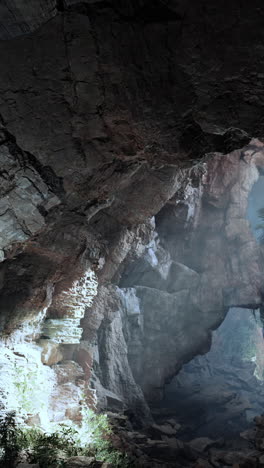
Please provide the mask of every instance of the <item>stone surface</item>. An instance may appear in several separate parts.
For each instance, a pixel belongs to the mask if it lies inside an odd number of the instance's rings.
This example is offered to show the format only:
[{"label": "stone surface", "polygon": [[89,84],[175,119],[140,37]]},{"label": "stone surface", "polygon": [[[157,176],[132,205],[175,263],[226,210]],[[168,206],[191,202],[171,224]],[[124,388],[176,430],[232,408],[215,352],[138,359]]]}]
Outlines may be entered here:
[{"label": "stone surface", "polygon": [[257,467],[261,466],[263,456],[263,452],[259,445],[263,439],[263,416],[256,418],[254,431],[252,427],[252,435],[249,442],[245,443],[238,439],[230,444],[230,440],[227,439],[213,440],[207,437],[192,439],[188,443],[174,437],[161,440],[150,436],[149,428],[146,428],[140,432],[132,431],[128,420],[122,420],[122,424],[116,423],[121,416],[112,414],[111,417],[116,421],[114,425],[114,435],[113,440],[116,447],[126,451],[136,466],[140,468],[150,467],[175,468],[189,467],[204,468],[214,467],[221,468],[230,466],[244,468]]},{"label": "stone surface", "polygon": [[153,434],[163,435],[168,436],[175,436],[177,432],[177,430],[169,424],[165,424],[167,423],[160,425],[154,424],[151,426],[151,430]]},{"label": "stone surface", "polygon": [[[12,355],[19,351],[17,331],[39,314],[44,321],[42,333],[23,335],[23,342],[34,344],[40,337],[60,345],[69,379],[77,377],[66,361],[75,361],[83,367],[87,398],[93,399],[92,385],[98,389],[98,400],[104,405],[120,402],[145,420],[150,416],[146,401],[161,399],[165,383],[192,357],[209,349],[211,331],[221,323],[230,306],[257,307],[262,303],[263,275],[262,254],[245,219],[247,198],[259,171],[263,171],[263,51],[262,2],[255,0],[250,4],[236,0],[230,3],[200,1],[91,1],[7,1],[1,5],[0,44],[1,61],[0,80],[0,224],[0,330],[12,340],[3,344]],[[53,407],[55,420],[65,417],[67,400],[73,413],[78,414],[80,387],[70,380],[57,386]],[[41,369],[59,359],[54,353]],[[164,453],[174,456],[162,440]],[[92,302],[97,293],[97,280],[100,286],[97,301]]]},{"label": "stone surface", "polygon": [[[91,457],[80,456],[76,456],[68,459],[65,465],[68,468],[75,468],[79,467],[84,468],[88,467],[93,468],[99,468],[104,467],[103,462],[97,461],[93,458]],[[110,468],[111,464],[109,467]]]},{"label": "stone surface", "polygon": [[38,344],[41,346],[42,350],[41,357],[42,363],[51,366],[58,363],[58,362],[62,361],[63,357],[63,356],[62,352],[61,352],[58,344],[53,342],[49,340],[39,340]]},{"label": "stone surface", "polygon": [[20,463],[16,466],[19,468],[39,468],[39,464],[37,462],[37,464],[21,463]]},{"label": "stone surface", "polygon": [[[262,252],[254,237],[246,218],[247,198],[253,185],[258,177],[258,168],[262,167],[264,161],[261,143],[255,140],[249,150],[245,150],[247,155],[247,165],[241,158],[242,152],[236,151],[224,157],[217,155],[205,164],[200,171],[192,171],[180,203],[179,199],[180,192],[161,210],[156,219],[156,229],[159,234],[148,248],[142,259],[128,266],[122,276],[118,292],[127,321],[125,337],[128,341],[128,352],[129,362],[136,380],[141,386],[147,399],[154,400],[162,396],[164,382],[179,370],[182,364],[199,352],[207,352],[210,346],[212,332],[223,320],[229,307],[238,306],[258,308],[262,301]],[[187,204],[186,217],[183,224],[179,225],[178,214],[182,219],[181,204]],[[191,180],[196,189],[196,198],[189,198]],[[188,212],[193,215],[188,219]]]},{"label": "stone surface", "polygon": [[160,425],[167,420],[168,415],[172,415],[182,424],[177,436],[185,439],[207,437],[217,439],[228,440],[231,445],[233,440],[239,441],[239,434],[247,429],[252,425],[254,417],[262,412],[263,390],[263,357],[264,343],[262,333],[262,325],[257,311],[253,316],[253,312],[246,309],[231,309],[221,326],[213,334],[211,350],[205,356],[198,356],[185,366],[166,388],[164,398],[160,405],[155,409],[154,416]]}]

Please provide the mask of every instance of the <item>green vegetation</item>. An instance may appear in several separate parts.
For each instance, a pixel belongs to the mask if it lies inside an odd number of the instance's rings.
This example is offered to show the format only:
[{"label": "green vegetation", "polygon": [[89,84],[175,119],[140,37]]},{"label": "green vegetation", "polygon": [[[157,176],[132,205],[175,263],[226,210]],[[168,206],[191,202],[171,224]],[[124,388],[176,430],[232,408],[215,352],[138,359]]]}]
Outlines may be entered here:
[{"label": "green vegetation", "polygon": [[20,367],[15,361],[14,366],[14,383],[16,390],[16,399],[20,413],[34,413],[37,404],[38,411],[39,407],[43,407],[43,401],[41,404],[39,396],[43,393],[43,382],[40,382],[38,376],[38,368],[30,369],[20,365]]},{"label": "green vegetation", "polygon": [[19,443],[19,436],[20,432],[16,426],[15,419],[15,414],[11,412],[4,417],[1,417],[0,426],[0,453],[1,467],[12,468],[18,456],[20,450]]},{"label": "green vegetation", "polygon": [[[114,468],[132,468],[133,464],[127,455],[120,452],[114,448],[111,442],[111,428],[107,419],[107,416],[102,414],[98,415],[86,408],[83,417],[83,429],[82,433],[75,427],[59,425],[53,433],[49,434],[44,432],[39,428],[20,427],[16,424],[15,417],[15,413],[10,413],[0,418],[0,466],[3,468],[13,468],[18,460],[25,460],[30,463],[39,463],[40,468],[59,468],[65,466],[66,459],[73,456],[88,456],[93,457],[98,460],[112,463]],[[89,442],[85,444],[85,431]]]}]

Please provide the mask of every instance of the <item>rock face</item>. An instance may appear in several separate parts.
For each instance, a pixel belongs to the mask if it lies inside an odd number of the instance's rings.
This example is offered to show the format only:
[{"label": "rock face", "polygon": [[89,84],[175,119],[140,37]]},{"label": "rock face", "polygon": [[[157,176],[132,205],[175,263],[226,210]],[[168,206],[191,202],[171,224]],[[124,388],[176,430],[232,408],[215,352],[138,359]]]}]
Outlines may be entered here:
[{"label": "rock face", "polygon": [[263,389],[263,357],[264,343],[262,333],[262,328],[257,312],[256,317],[246,309],[236,309],[230,310],[224,322],[213,334],[212,346],[208,354],[204,356],[198,356],[185,366],[166,388],[164,400],[155,409],[155,418],[161,422],[162,418],[167,419],[169,414],[176,417],[181,425],[178,435],[186,440],[208,436],[216,438],[225,438],[231,446],[233,441],[239,441],[239,433],[251,426],[254,417],[262,413]]},{"label": "rock face", "polygon": [[[227,9],[224,3],[168,1],[105,2],[101,1],[28,1],[26,5],[8,0],[1,6],[0,135],[0,260],[0,326],[7,355],[1,370],[12,380],[17,358],[52,374],[49,405],[51,420],[80,419],[79,408],[82,393],[90,406],[95,404],[93,385],[100,407],[128,407],[147,419],[149,415],[147,401],[159,399],[165,383],[193,356],[209,349],[211,331],[221,323],[229,307],[237,306],[257,308],[262,302],[262,252],[253,237],[245,217],[248,195],[264,164],[262,106],[263,50],[262,3],[254,0],[250,9],[236,0]],[[26,410],[28,418],[41,416]],[[66,405],[70,397],[72,402],[66,415]],[[19,340],[28,351],[18,348]],[[30,349],[39,348],[33,357]]]},{"label": "rock face", "polygon": [[[241,432],[241,438],[232,445],[230,445],[229,441],[222,438],[216,440],[206,437],[199,437],[189,441],[183,441],[178,438],[176,421],[170,418],[165,425],[154,424],[143,431],[137,432],[132,430],[128,420],[121,416],[123,420],[122,425],[115,433],[115,445],[132,454],[135,465],[140,468],[152,467],[157,468],[180,468],[185,467],[202,468],[219,467],[248,468],[246,467],[259,468],[263,463],[263,429],[264,417],[256,417],[254,421],[255,425],[252,429]],[[111,420],[120,419],[120,415],[111,414]],[[164,425],[167,430],[170,426],[170,434],[164,432]]]},{"label": "rock face", "polygon": [[[88,396],[90,405],[95,405],[95,396],[86,384],[84,371],[73,358],[74,347],[78,347],[82,332],[80,326],[80,320],[84,314],[85,306],[90,305],[97,291],[97,285],[94,274],[90,271],[73,284],[68,290],[64,289],[60,304],[66,316],[55,319],[45,319],[46,310],[42,311],[35,317],[22,322],[20,327],[1,339],[0,345],[1,351],[1,376],[0,397],[1,411],[14,410],[22,421],[30,425],[38,424],[46,429],[50,429],[50,423],[70,420],[77,422],[81,420],[81,414],[82,406]],[[52,313],[55,314],[55,307]],[[71,314],[69,319],[69,309]]]},{"label": "rock face", "polygon": [[[179,192],[169,201],[156,217],[156,231],[144,254],[140,259],[128,264],[124,269],[116,293],[120,298],[121,306],[115,306],[116,313],[115,320],[120,320],[120,307],[123,312],[122,319],[124,333],[128,346],[128,361],[136,381],[141,387],[148,401],[159,399],[162,395],[165,382],[178,371],[183,363],[189,360],[198,353],[203,353],[209,351],[211,340],[211,331],[219,326],[230,307],[238,306],[256,308],[262,303],[262,249],[256,242],[246,217],[247,197],[258,176],[258,167],[263,166],[263,155],[262,144],[257,141],[252,141],[250,149],[245,150],[246,160],[241,159],[242,151],[236,151],[226,156],[216,155],[199,170],[191,171],[182,188],[182,200]],[[107,338],[99,332],[99,363],[101,349],[103,349],[102,339],[110,341],[111,333],[107,334]],[[108,379],[107,388],[116,392],[114,384]],[[109,363],[104,359],[103,369]],[[107,347],[114,348],[115,339],[112,339],[112,346]]]}]

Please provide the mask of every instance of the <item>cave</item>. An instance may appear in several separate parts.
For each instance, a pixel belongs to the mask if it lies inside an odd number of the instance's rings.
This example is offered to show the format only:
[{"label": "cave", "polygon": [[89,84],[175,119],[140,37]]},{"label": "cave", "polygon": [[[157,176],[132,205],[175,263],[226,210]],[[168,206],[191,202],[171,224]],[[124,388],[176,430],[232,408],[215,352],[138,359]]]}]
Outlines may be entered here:
[{"label": "cave", "polygon": [[239,443],[240,434],[250,428],[254,420],[262,411],[263,391],[263,352],[264,348],[263,335],[263,326],[259,316],[259,310],[253,312],[247,309],[231,308],[221,326],[213,334],[211,349],[207,354],[195,357],[192,361],[185,365],[173,380],[166,386],[165,395],[160,407],[154,409],[155,414],[159,421],[165,420],[173,414],[181,425],[179,429],[181,437],[186,440],[208,437],[227,440],[229,447]]},{"label": "cave", "polygon": [[[184,439],[189,440],[206,437],[210,434],[216,438],[223,438],[228,441],[230,447],[239,442],[241,432],[245,431],[250,427],[256,416],[262,412],[263,390],[263,369],[264,335],[261,309],[251,309],[232,307],[228,312],[220,327],[213,332],[211,348],[206,354],[197,356],[188,363],[184,365],[180,372],[165,386],[164,396],[159,404],[151,409],[160,423],[173,415],[182,424],[178,434]],[[263,208],[264,178],[260,172],[257,180],[249,193],[248,198],[246,216],[249,222],[251,230],[258,243],[262,243],[262,221],[261,212]]]},{"label": "cave", "polygon": [[263,62],[263,6],[260,0],[245,1],[145,0],[4,0],[0,6],[0,430],[0,467],[5,468],[86,468],[210,468],[214,467],[259,468],[264,465],[264,418],[262,414],[264,357],[263,322],[264,315],[263,198],[264,189]]}]

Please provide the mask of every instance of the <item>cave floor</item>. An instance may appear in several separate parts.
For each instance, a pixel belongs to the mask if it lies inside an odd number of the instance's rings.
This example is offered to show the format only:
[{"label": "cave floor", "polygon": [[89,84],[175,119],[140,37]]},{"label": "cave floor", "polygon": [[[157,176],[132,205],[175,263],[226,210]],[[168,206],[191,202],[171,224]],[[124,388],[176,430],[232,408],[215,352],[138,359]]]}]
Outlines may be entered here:
[{"label": "cave floor", "polygon": [[[223,367],[214,369],[213,376],[208,370],[197,365],[196,372],[191,372],[195,367],[188,368],[177,382],[177,387],[167,393],[161,408],[152,409],[159,421],[170,415],[176,418],[181,425],[180,436],[185,440],[189,440],[195,437],[205,437],[239,439],[239,433],[251,427],[254,417],[263,412],[264,390],[263,383],[252,375],[252,366],[248,363],[239,363],[231,369]],[[198,381],[197,376],[198,368],[200,372]]]}]

